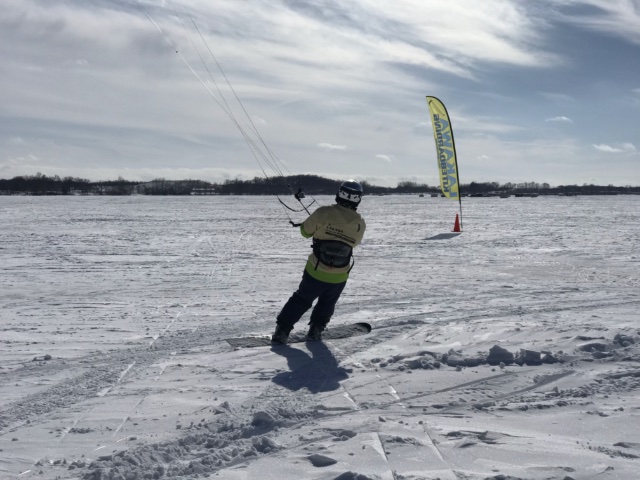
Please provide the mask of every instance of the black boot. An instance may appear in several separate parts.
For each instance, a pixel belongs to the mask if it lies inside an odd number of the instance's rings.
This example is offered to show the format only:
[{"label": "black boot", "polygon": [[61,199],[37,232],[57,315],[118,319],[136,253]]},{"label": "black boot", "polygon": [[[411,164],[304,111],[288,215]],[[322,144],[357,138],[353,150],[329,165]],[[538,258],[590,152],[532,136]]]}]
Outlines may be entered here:
[{"label": "black boot", "polygon": [[322,339],[322,332],[324,329],[324,325],[315,324],[311,324],[308,332],[306,336],[307,340],[312,341],[318,341]]},{"label": "black boot", "polygon": [[277,344],[286,344],[290,333],[291,329],[278,324],[277,325],[275,331],[271,338],[271,342]]}]

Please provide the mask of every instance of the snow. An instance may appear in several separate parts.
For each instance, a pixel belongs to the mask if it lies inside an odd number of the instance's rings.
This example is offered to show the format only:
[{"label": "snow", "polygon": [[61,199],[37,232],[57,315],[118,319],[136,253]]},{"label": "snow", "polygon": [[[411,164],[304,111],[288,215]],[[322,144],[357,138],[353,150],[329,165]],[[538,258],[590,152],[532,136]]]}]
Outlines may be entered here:
[{"label": "snow", "polygon": [[[471,198],[463,200],[463,234],[449,236],[458,206],[452,200],[415,196],[366,196],[360,210],[369,225],[364,244],[356,250],[356,265],[331,323],[369,322],[374,328],[367,336],[270,348],[234,349],[223,340],[231,336],[271,333],[277,313],[298,284],[309,248],[273,197],[0,197],[0,312],[0,478],[83,479],[205,478],[278,480],[559,479],[637,479],[640,463],[640,334],[638,325],[640,300],[640,197]],[[330,204],[331,197],[318,197],[320,204]]]}]

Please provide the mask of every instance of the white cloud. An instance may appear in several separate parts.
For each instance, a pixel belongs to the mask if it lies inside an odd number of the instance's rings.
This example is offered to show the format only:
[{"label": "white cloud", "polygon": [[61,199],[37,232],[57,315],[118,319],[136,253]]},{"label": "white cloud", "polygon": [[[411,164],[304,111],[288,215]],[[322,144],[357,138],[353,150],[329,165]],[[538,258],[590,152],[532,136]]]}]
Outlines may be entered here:
[{"label": "white cloud", "polygon": [[632,153],[637,152],[636,148],[633,144],[629,143],[623,143],[618,146],[613,146],[606,144],[594,144],[592,145],[596,150],[608,153]]},{"label": "white cloud", "polygon": [[395,157],[387,155],[383,154],[377,154],[376,157],[377,158],[389,163],[392,163]]},{"label": "white cloud", "polygon": [[640,44],[640,11],[637,0],[553,0],[562,7],[570,6],[586,6],[590,7],[591,14],[576,14],[573,8],[572,13],[565,16],[564,20],[571,23],[597,31],[605,32],[625,39],[633,43]]},{"label": "white cloud", "polygon": [[559,117],[554,117],[545,119],[545,122],[558,122],[569,123],[573,123],[573,121],[569,118],[565,116],[557,116]]},{"label": "white cloud", "polygon": [[318,145],[317,143],[317,147],[323,150],[330,151],[337,151],[335,150],[342,151],[347,150],[347,146],[345,145],[338,145],[327,143],[319,143]]},{"label": "white cloud", "polygon": [[[373,11],[381,18],[405,28],[414,35],[413,41],[417,44],[427,45],[428,50],[448,59],[453,63],[469,67],[480,62],[495,62],[515,65],[538,66],[546,66],[556,61],[556,56],[539,48],[541,38],[537,31],[539,23],[520,3],[501,0],[495,0],[456,2],[426,2],[422,0],[408,0],[390,3],[371,0],[360,0],[360,5],[368,11]],[[437,21],[424,21],[428,19],[437,19]]]},{"label": "white cloud", "polygon": [[622,150],[618,148],[616,148],[606,144],[593,144],[592,147],[599,151],[610,153],[618,153],[622,152]]}]

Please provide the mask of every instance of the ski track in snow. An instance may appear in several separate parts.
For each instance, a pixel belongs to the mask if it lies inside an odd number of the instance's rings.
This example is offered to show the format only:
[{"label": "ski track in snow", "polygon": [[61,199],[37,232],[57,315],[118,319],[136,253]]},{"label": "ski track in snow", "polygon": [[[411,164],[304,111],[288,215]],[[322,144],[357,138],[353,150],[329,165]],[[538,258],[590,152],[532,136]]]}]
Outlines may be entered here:
[{"label": "ski track in snow", "polygon": [[[456,207],[446,200],[402,196],[368,198],[362,209],[369,226],[365,243],[356,252],[357,265],[334,318],[335,323],[366,321],[374,326],[369,336],[278,348],[232,349],[223,341],[226,337],[270,332],[279,309],[298,284],[308,247],[285,223],[271,198],[67,198],[7,197],[0,218],[13,233],[0,233],[6,275],[2,281],[0,423],[0,478],[141,479],[145,478],[308,479],[390,480],[515,478],[532,479],[636,479],[640,457],[638,430],[640,374],[640,340],[638,326],[640,242],[631,225],[638,225],[640,201],[638,197],[505,199],[468,199],[464,234],[448,240],[424,240],[450,227]],[[563,362],[536,366],[498,365],[454,366],[452,358],[484,359],[495,344],[517,354],[522,349],[552,354]],[[24,221],[16,212],[31,207],[34,217]]]}]

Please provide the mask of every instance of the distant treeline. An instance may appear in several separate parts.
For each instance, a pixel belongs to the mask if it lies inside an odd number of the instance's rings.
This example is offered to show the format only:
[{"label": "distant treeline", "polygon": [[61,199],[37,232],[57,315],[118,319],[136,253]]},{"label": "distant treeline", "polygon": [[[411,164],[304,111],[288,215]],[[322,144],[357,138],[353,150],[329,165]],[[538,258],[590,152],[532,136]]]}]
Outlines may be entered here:
[{"label": "distant treeline", "polygon": [[[299,190],[311,195],[334,194],[342,181],[311,175],[299,175],[284,177],[265,178],[259,177],[249,180],[226,180],[221,183],[214,183],[198,180],[176,180],[157,179],[147,182],[128,181],[120,177],[116,180],[93,182],[87,179],[71,177],[47,176],[40,173],[33,176],[20,176],[9,179],[0,179],[0,195],[130,195],[134,194],[151,195],[286,195]],[[507,194],[571,195],[595,195],[640,194],[640,187],[606,185],[562,185],[553,187],[546,183],[528,182],[522,183],[472,182],[468,184],[461,184],[461,195],[476,196]],[[365,194],[424,194],[437,195],[440,191],[439,186],[431,186],[410,181],[399,182],[396,187],[381,187],[362,181]]]},{"label": "distant treeline", "polygon": [[150,195],[189,195],[196,191],[213,191],[215,185],[208,182],[197,180],[188,180],[174,181],[162,179],[157,179],[149,182],[129,181],[120,177],[116,180],[102,181],[93,182],[87,179],[72,177],[47,176],[39,173],[33,176],[20,176],[9,179],[0,179],[0,195],[127,195],[137,194]]}]

